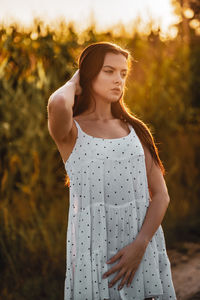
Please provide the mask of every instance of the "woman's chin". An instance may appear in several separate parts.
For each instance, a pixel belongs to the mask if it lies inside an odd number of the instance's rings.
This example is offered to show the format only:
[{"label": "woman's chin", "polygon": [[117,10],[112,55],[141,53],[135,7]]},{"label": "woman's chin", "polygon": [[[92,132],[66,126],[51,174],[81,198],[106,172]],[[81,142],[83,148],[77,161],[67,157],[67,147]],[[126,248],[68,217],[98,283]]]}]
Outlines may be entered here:
[{"label": "woman's chin", "polygon": [[117,95],[113,95],[109,97],[109,100],[113,102],[115,102],[119,101],[122,96],[122,94],[117,94],[119,95],[115,94]]},{"label": "woman's chin", "polygon": [[119,95],[121,96],[117,96],[112,98],[112,102],[118,102],[121,98],[123,96]]}]

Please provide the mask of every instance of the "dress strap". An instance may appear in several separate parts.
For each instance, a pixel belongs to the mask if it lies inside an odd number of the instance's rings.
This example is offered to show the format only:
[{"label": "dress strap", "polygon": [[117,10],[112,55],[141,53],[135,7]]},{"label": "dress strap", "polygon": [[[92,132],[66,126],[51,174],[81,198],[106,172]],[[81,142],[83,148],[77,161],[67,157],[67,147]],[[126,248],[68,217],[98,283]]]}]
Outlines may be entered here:
[{"label": "dress strap", "polygon": [[73,119],[75,122],[78,128],[80,129],[80,125],[78,123],[75,119]]},{"label": "dress strap", "polygon": [[132,125],[127,122],[128,128],[129,126],[129,128],[131,132],[133,128]]},{"label": "dress strap", "polygon": [[78,135],[79,137],[80,133],[82,133],[82,130],[78,122],[74,119],[73,119],[75,122],[76,126],[78,130]]}]

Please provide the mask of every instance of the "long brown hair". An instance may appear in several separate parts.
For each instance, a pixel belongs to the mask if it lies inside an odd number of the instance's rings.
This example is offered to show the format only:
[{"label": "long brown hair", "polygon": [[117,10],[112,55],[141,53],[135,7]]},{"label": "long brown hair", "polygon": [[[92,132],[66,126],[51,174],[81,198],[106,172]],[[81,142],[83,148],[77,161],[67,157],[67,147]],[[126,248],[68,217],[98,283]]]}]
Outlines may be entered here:
[{"label": "long brown hair", "polygon": [[[117,54],[121,54],[125,56],[127,60],[127,63],[129,68],[128,73],[130,70],[133,58],[128,49],[124,49],[116,44],[108,42],[96,42],[84,48],[78,59],[78,67],[80,71],[80,85],[82,89],[82,93],[80,95],[76,95],[73,108],[73,117],[79,115],[88,109],[94,99],[92,97],[92,83],[93,79],[97,76],[101,69],[103,65],[104,60],[106,53],[111,52]],[[153,136],[150,130],[146,124],[134,114],[130,110],[126,105],[122,96],[118,102],[111,103],[111,109],[112,115],[116,118],[120,119],[132,125],[142,144],[146,146],[149,150],[152,157],[155,163],[159,166],[161,170],[163,175],[165,175],[165,169],[159,157],[157,146],[155,144]]]}]

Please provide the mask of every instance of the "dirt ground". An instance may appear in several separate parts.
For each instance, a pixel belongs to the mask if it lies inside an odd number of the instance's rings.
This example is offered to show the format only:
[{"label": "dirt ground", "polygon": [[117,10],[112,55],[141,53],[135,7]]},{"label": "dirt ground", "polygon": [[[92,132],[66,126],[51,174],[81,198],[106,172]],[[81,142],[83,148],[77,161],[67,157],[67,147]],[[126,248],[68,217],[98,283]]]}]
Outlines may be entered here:
[{"label": "dirt ground", "polygon": [[179,250],[169,249],[167,251],[171,264],[172,274],[174,286],[176,291],[177,300],[200,300],[200,243],[192,243],[186,242],[178,246]]}]

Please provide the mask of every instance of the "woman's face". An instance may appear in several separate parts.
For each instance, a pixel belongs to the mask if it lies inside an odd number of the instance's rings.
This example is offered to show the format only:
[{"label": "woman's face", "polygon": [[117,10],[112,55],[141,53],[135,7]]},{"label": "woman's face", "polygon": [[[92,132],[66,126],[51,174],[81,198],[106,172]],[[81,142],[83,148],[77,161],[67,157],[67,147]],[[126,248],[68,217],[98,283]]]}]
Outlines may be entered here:
[{"label": "woman's face", "polygon": [[[128,68],[127,61],[126,57],[124,55],[120,54],[115,54],[111,52],[110,52],[105,55],[103,66],[97,76],[93,81],[92,85],[93,93],[95,99],[100,99],[104,101],[112,103],[118,101],[122,96],[127,75]],[[112,89],[117,88],[120,89],[117,91]]]}]

